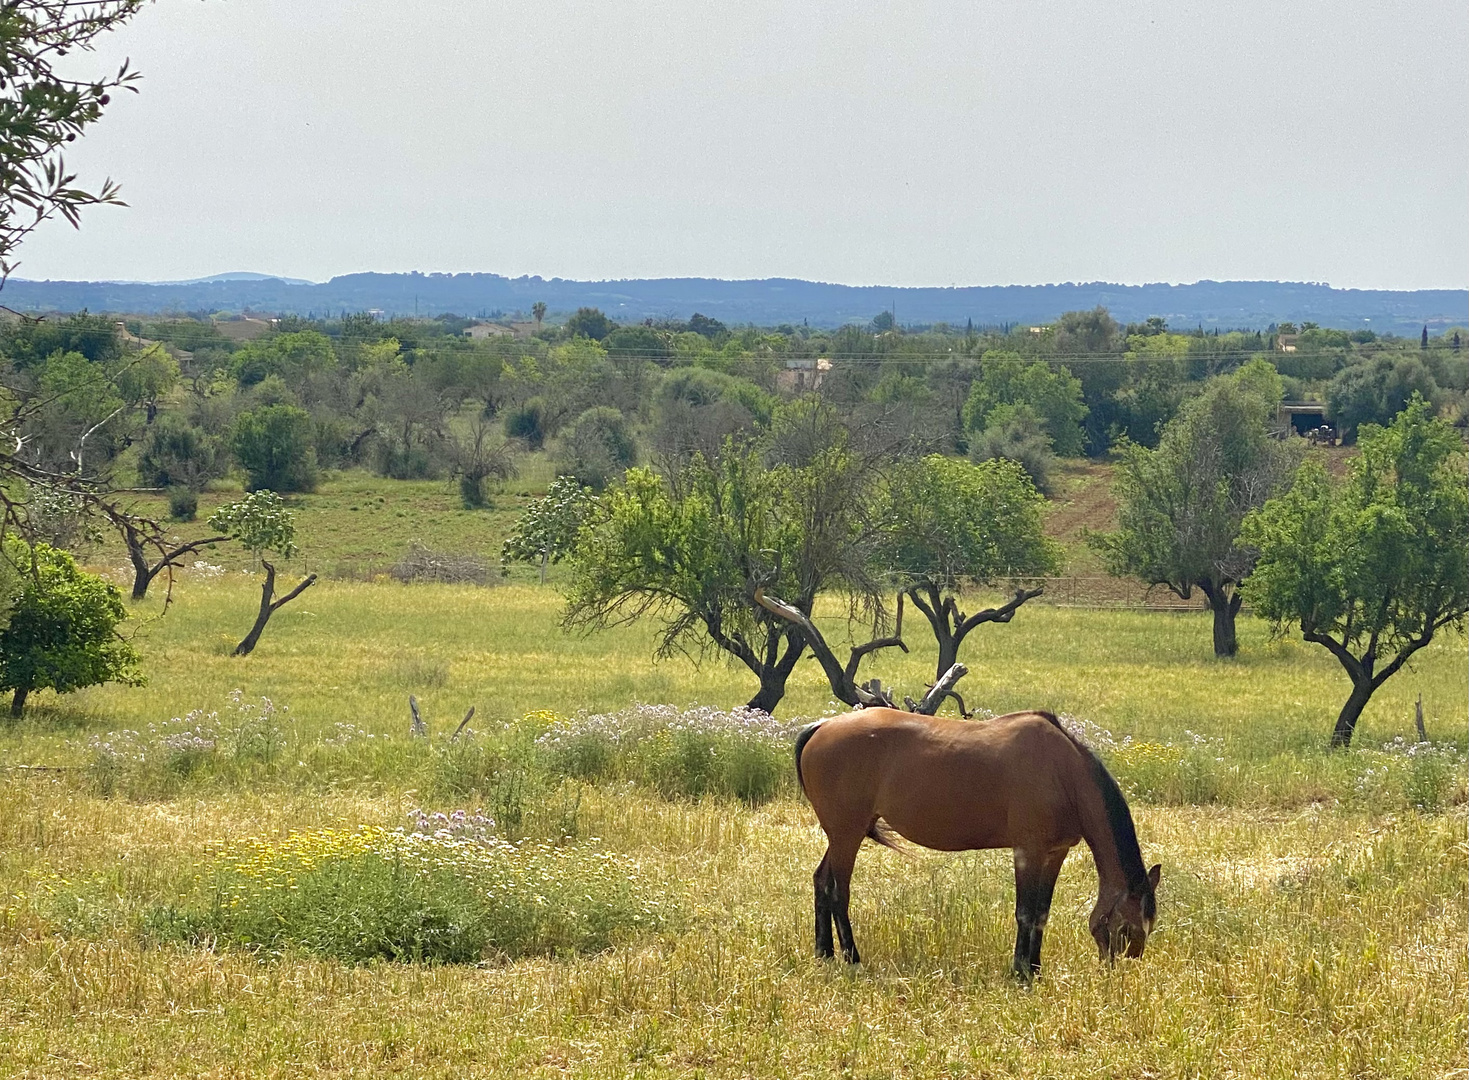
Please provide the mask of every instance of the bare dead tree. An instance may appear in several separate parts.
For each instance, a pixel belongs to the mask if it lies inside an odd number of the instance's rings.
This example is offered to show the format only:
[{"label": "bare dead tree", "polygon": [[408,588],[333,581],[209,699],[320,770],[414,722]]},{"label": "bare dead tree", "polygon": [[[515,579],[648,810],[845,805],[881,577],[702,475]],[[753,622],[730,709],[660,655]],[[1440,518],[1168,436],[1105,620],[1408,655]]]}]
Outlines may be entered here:
[{"label": "bare dead tree", "polygon": [[939,680],[956,664],[959,650],[966,636],[979,626],[988,623],[1008,623],[1023,604],[1043,593],[1044,585],[1029,588],[1019,587],[1011,600],[1000,606],[986,608],[967,616],[959,607],[957,597],[946,595],[937,583],[928,581],[912,585],[904,592],[930,623],[939,648],[935,676]]},{"label": "bare dead tree", "polygon": [[891,636],[875,637],[867,642],[853,647],[845,665],[840,662],[814,622],[798,608],[766,594],[761,585],[754,592],[754,601],[767,611],[798,626],[827,677],[832,690],[839,700],[854,706],[875,706],[896,707],[890,692],[883,689],[879,680],[874,678],[865,683],[857,683],[858,668],[864,656],[885,648],[896,647],[907,653],[908,648],[901,638],[902,600],[900,595],[895,628]]}]

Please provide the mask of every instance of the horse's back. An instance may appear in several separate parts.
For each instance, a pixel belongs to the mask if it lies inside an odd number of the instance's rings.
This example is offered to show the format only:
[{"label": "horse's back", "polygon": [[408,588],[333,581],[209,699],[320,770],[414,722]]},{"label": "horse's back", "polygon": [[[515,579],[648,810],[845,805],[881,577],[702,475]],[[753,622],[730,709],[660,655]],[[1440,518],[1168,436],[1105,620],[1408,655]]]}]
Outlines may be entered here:
[{"label": "horse's back", "polygon": [[1052,717],[1037,712],[1016,713],[980,722],[917,715],[885,709],[866,709],[827,720],[806,743],[800,763],[808,796],[828,832],[860,821],[864,830],[873,817],[882,817],[896,832],[921,845],[948,850],[1015,846],[1021,843],[1076,841],[1071,788],[1081,753]]}]

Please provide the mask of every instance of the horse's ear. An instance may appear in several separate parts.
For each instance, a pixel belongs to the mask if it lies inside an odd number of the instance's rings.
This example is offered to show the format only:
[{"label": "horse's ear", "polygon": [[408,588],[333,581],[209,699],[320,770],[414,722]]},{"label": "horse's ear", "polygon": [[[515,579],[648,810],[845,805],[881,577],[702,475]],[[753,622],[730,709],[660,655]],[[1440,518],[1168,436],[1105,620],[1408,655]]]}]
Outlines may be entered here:
[{"label": "horse's ear", "polygon": [[1161,869],[1161,863],[1153,865],[1147,873],[1147,880],[1151,889],[1156,890],[1160,881]]}]

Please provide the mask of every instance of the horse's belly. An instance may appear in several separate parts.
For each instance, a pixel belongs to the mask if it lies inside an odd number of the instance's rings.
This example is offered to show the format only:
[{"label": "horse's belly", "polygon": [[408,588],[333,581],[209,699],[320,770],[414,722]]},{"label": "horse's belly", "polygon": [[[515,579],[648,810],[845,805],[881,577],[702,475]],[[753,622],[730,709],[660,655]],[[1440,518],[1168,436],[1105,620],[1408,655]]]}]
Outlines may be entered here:
[{"label": "horse's belly", "polygon": [[910,798],[878,806],[878,813],[888,825],[907,840],[925,847],[949,851],[1010,847],[1018,843],[1008,807],[994,806],[968,800],[933,798]]},{"label": "horse's belly", "polygon": [[1007,831],[982,822],[969,822],[957,827],[939,827],[933,821],[914,822],[890,821],[884,815],[884,821],[906,840],[923,847],[945,851],[957,851],[1012,847],[1017,842],[1007,835]]},{"label": "horse's belly", "polygon": [[992,848],[1052,846],[1065,840],[1074,830],[1058,806],[1049,785],[1042,783],[1015,784],[1010,778],[974,769],[956,770],[932,761],[919,777],[888,776],[879,789],[875,812],[903,837],[921,846],[950,851]]}]

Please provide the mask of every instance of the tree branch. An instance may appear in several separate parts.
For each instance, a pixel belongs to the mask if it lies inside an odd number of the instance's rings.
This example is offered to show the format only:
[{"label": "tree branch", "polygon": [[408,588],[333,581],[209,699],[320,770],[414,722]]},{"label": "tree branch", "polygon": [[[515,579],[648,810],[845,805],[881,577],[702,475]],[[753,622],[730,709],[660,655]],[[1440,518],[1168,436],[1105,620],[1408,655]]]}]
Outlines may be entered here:
[{"label": "tree branch", "polygon": [[962,699],[953,691],[954,685],[968,673],[968,668],[960,663],[955,663],[949,669],[929,690],[922,701],[912,711],[924,715],[934,715],[945,698],[952,695],[959,700],[961,712],[964,711]]},{"label": "tree branch", "polygon": [[1012,599],[1000,607],[985,609],[959,621],[956,626],[955,639],[961,641],[966,634],[979,625],[990,622],[1009,623],[1017,609],[1031,599],[1043,594],[1045,586],[1042,584],[1033,589],[1019,588]]}]

